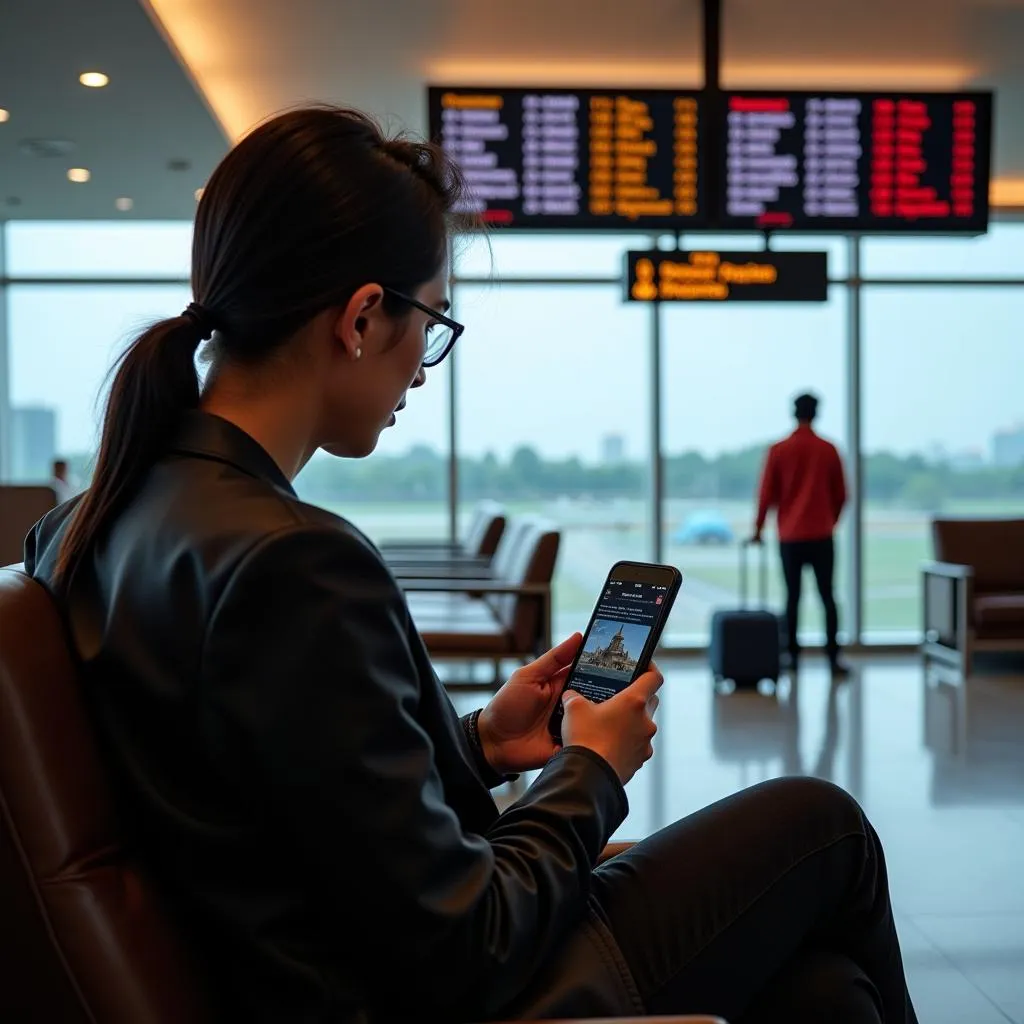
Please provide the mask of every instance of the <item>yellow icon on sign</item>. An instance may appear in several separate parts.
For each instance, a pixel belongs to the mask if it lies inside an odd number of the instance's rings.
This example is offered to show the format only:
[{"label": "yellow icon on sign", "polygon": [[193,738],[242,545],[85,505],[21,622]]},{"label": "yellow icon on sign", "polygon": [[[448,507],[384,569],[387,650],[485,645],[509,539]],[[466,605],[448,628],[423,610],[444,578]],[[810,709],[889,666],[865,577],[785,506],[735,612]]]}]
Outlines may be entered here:
[{"label": "yellow icon on sign", "polygon": [[635,271],[635,280],[631,290],[632,299],[640,301],[654,301],[658,295],[658,289],[655,283],[655,268],[652,261],[648,258],[642,258],[636,262]]}]

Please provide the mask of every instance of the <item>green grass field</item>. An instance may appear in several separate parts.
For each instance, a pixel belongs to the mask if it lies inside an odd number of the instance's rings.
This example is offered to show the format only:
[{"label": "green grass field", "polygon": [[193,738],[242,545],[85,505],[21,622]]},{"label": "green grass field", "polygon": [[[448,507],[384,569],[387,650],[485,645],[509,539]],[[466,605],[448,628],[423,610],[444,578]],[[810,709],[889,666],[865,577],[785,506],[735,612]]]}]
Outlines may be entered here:
[{"label": "green grass field", "polygon": [[[555,636],[584,627],[597,594],[611,563],[621,558],[645,560],[651,557],[649,508],[643,503],[623,501],[562,501],[507,505],[510,514],[540,513],[556,522],[564,531],[555,588]],[[920,565],[930,557],[929,514],[903,509],[867,506],[864,524],[864,627],[874,633],[906,633],[920,628]],[[665,637],[672,643],[704,642],[710,617],[716,608],[737,606],[739,590],[739,554],[736,545],[717,547],[681,546],[671,543],[672,533],[689,513],[707,508],[707,504],[669,501],[662,529],[667,540],[663,556],[682,570],[685,582]],[[441,537],[447,534],[447,509],[439,504],[357,504],[332,509],[350,519],[376,540]],[[822,617],[811,574],[806,574],[801,614],[802,630],[810,636],[821,635]],[[738,539],[750,532],[752,509],[743,503],[718,503],[715,508],[730,524]],[[768,551],[770,607],[782,609],[783,588],[776,550],[771,546]],[[994,515],[1020,511],[1004,502],[995,502],[948,510],[964,514]],[[838,539],[837,596],[842,604],[847,571],[843,533]]]}]

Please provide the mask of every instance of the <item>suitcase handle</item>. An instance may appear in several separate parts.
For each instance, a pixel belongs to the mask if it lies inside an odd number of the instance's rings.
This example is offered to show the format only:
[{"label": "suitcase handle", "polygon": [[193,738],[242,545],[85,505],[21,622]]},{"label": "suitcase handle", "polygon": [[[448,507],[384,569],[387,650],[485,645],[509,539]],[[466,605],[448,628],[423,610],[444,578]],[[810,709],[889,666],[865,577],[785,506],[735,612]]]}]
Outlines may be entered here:
[{"label": "suitcase handle", "polygon": [[740,603],[741,609],[746,609],[747,605],[748,581],[747,577],[748,561],[747,551],[751,547],[757,547],[761,549],[761,556],[759,561],[758,582],[760,605],[761,609],[767,609],[767,546],[762,542],[757,544],[748,539],[741,542],[740,547]]}]

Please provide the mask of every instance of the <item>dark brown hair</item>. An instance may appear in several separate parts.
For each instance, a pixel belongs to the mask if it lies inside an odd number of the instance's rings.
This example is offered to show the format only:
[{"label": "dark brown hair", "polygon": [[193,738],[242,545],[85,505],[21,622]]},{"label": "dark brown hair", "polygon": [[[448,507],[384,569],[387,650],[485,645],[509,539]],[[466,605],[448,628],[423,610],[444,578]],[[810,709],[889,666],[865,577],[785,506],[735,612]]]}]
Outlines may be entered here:
[{"label": "dark brown hair", "polygon": [[[445,256],[450,216],[464,193],[458,172],[437,147],[403,137],[387,138],[372,119],[354,110],[318,106],[284,113],[258,127],[226,155],[209,180],[198,205],[192,249],[192,292],[204,316],[185,314],[155,323],[128,346],[116,364],[93,482],[73,514],[58,555],[54,582],[65,587],[79,560],[136,491],[144,475],[163,452],[184,410],[198,406],[200,388],[194,359],[199,342],[212,328],[220,358],[258,363],[287,342],[301,326],[326,309],[343,305],[361,285],[373,282],[412,292],[436,274]],[[385,310],[396,318],[408,314],[408,308],[385,297]]]}]

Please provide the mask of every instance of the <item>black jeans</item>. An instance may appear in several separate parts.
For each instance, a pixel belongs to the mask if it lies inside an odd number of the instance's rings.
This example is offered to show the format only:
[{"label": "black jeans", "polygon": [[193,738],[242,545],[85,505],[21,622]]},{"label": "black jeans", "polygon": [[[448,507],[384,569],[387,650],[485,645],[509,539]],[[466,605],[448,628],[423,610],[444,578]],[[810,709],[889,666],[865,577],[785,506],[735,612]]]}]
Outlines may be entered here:
[{"label": "black jeans", "polygon": [[667,827],[594,871],[593,893],[633,975],[649,1014],[711,1013],[721,1015],[732,1024],[821,1024],[916,1024],[891,910],[884,857],[879,840],[854,798],[829,782],[796,777],[769,781],[729,797]]},{"label": "black jeans", "polygon": [[787,591],[786,622],[789,651],[795,665],[799,655],[798,622],[803,570],[808,564],[812,569],[825,612],[826,648],[830,662],[835,663],[838,656],[838,612],[833,592],[834,570],[834,540],[830,538],[815,540],[780,542],[780,552],[783,571]]}]

